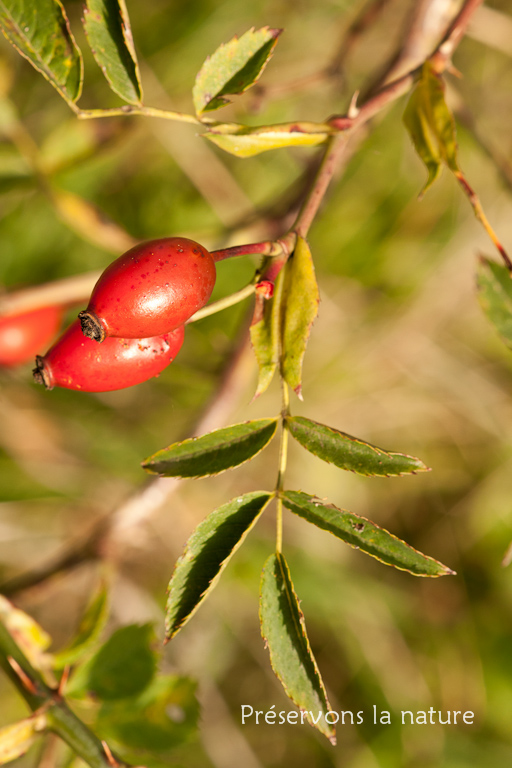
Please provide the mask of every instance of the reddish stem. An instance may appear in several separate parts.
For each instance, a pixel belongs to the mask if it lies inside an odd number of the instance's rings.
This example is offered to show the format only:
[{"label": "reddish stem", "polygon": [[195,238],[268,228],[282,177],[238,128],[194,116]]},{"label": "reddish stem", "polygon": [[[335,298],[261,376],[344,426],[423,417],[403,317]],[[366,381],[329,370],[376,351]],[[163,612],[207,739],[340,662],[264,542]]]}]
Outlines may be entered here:
[{"label": "reddish stem", "polygon": [[259,254],[270,256],[276,255],[282,251],[282,249],[278,242],[270,241],[264,241],[262,242],[229,247],[210,252],[212,257],[215,262],[242,255]]}]

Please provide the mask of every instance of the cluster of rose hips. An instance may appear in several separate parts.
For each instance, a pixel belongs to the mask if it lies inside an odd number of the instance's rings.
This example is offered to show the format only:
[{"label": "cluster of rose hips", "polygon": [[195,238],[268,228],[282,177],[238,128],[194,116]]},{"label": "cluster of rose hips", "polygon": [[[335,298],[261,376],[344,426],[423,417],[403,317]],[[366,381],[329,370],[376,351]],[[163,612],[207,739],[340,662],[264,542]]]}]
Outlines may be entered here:
[{"label": "cluster of rose hips", "polygon": [[44,355],[36,357],[35,380],[50,389],[55,386],[91,392],[111,391],[135,385],[157,375],[174,360],[183,343],[185,322],[208,301],[215,283],[216,271],[213,256],[197,242],[184,238],[175,237],[159,239],[137,245],[115,261],[103,272],[93,290],[88,306]]}]

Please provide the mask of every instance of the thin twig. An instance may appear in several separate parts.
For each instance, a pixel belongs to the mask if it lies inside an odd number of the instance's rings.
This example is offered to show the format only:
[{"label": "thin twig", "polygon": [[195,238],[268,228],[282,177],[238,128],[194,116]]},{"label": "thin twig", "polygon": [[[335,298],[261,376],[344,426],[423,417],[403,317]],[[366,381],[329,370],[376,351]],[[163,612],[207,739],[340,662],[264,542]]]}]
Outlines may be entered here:
[{"label": "thin twig", "polygon": [[464,192],[468,198],[477,218],[482,224],[489,237],[499,252],[509,271],[512,275],[512,261],[508,255],[490,224],[488,220],[478,197],[463,175],[460,171],[454,171],[454,175]]},{"label": "thin twig", "polygon": [[43,284],[29,287],[8,293],[0,296],[0,315],[8,315],[31,311],[41,307],[58,305],[65,306],[70,306],[87,300],[101,273],[100,271],[93,271]]},{"label": "thin twig", "polygon": [[457,11],[454,7],[454,0],[417,0],[412,6],[404,22],[402,35],[403,41],[401,45],[366,87],[359,100],[363,103],[370,99],[380,88],[388,82],[399,77],[422,64],[445,34]]},{"label": "thin twig", "polygon": [[293,229],[302,237],[306,237],[312,223],[324,198],[331,181],[340,163],[347,144],[347,137],[343,134],[339,134],[330,139],[317,173],[314,183],[302,207],[297,216]]},{"label": "thin twig", "polygon": [[[388,105],[410,90],[420,74],[422,67],[418,67],[381,88],[359,108],[352,102],[347,114],[333,117],[328,122],[347,135],[357,130]],[[308,193],[292,229],[302,236],[306,235],[342,159],[346,148],[346,138],[342,135],[330,138],[314,182]],[[450,26],[443,39],[430,58],[438,72],[442,72],[449,64],[455,48],[460,41],[474,12],[483,0],[468,0]]]},{"label": "thin twig", "polygon": [[0,592],[9,597],[44,582],[56,574],[74,569],[83,563],[96,558],[100,543],[108,527],[108,517],[104,516],[90,524],[87,530],[76,536],[73,542],[68,543],[66,547],[58,552],[42,564],[9,579],[0,585]]},{"label": "thin twig", "polygon": [[[333,117],[328,122],[341,130],[350,130],[358,127],[369,120],[388,105],[410,90],[420,75],[424,63],[380,88],[374,95],[350,113]],[[442,40],[434,51],[428,58],[438,73],[442,73],[451,63],[451,58],[456,47],[462,38],[470,21],[471,17],[483,0],[467,0],[463,7],[448,29]]]},{"label": "thin twig", "polygon": [[483,0],[467,0],[450,26],[442,42],[431,59],[438,59],[441,67],[442,71],[450,61],[455,49],[461,41],[474,14],[478,7],[482,4]]}]

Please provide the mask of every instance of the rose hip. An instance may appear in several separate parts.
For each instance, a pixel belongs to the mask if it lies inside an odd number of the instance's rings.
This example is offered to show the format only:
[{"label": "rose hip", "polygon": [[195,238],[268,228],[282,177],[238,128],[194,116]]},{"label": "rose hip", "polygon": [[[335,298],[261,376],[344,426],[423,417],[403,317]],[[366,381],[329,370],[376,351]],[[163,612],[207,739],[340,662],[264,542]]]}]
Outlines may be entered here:
[{"label": "rose hip", "polygon": [[36,353],[45,347],[57,333],[61,322],[62,310],[59,306],[47,306],[23,313],[6,315],[0,318],[0,366],[13,367],[24,363],[32,359]]},{"label": "rose hip", "polygon": [[216,277],[215,263],[210,253],[198,243],[183,237],[173,237],[153,240],[136,246],[110,264],[100,277],[93,290],[87,309],[79,314],[84,335],[101,343],[106,337],[145,338],[165,334],[179,327],[207,302],[212,292]]},{"label": "rose hip", "polygon": [[62,335],[44,356],[37,356],[33,374],[36,381],[51,390],[54,386],[91,392],[104,392],[126,388],[140,383],[159,374],[175,357],[183,344],[184,332],[183,326],[167,334],[143,339],[107,338],[101,346],[94,341],[83,336],[79,320],[76,320]]}]

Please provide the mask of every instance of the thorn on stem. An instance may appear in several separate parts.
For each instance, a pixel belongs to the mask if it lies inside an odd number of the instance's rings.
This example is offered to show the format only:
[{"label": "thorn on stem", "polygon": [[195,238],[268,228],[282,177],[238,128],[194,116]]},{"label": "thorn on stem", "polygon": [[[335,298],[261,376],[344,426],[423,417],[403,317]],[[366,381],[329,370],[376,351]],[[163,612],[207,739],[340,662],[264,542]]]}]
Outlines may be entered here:
[{"label": "thorn on stem", "polygon": [[114,757],[106,741],[102,740],[101,742],[106,756],[109,764],[113,768],[119,768],[120,764]]},{"label": "thorn on stem", "polygon": [[360,111],[357,105],[357,100],[361,91],[357,90],[353,95],[351,99],[349,107],[347,113],[347,117],[352,120],[356,118]]},{"label": "thorn on stem", "polygon": [[9,664],[20,680],[27,691],[34,695],[38,695],[37,687],[35,683],[25,672],[16,660],[12,656],[8,656],[7,660]]},{"label": "thorn on stem", "polygon": [[70,665],[66,665],[63,670],[62,675],[59,681],[58,688],[58,695],[63,697],[65,687],[69,678],[71,666]]},{"label": "thorn on stem", "polygon": [[463,79],[463,75],[451,62],[447,67],[447,72],[453,76],[459,79]]},{"label": "thorn on stem", "polygon": [[512,561],[512,542],[511,542],[508,547],[503,558],[502,562],[502,566],[504,567],[508,567]]}]

